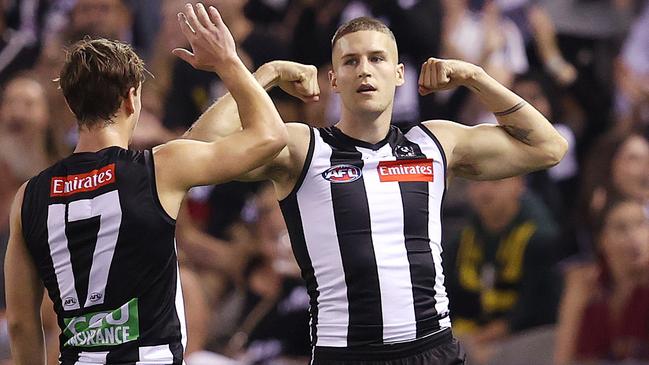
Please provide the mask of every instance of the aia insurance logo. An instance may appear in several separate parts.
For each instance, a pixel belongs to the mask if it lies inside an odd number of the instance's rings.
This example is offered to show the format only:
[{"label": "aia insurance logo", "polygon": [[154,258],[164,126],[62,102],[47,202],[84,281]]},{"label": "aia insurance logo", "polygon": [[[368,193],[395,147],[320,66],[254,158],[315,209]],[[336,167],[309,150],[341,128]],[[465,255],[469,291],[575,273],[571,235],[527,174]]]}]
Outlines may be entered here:
[{"label": "aia insurance logo", "polygon": [[349,183],[358,180],[362,175],[362,170],[358,167],[353,165],[347,164],[343,164],[339,165],[333,166],[322,173],[323,178],[333,183]]}]

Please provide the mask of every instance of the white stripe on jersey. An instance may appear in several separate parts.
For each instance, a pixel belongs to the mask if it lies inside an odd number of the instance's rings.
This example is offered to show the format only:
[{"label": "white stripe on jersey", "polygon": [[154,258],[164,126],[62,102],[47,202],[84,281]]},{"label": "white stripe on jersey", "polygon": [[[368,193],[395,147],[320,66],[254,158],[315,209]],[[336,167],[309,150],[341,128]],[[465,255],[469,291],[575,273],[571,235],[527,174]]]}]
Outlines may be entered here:
[{"label": "white stripe on jersey", "polygon": [[[186,350],[187,342],[187,333],[185,313],[184,302],[180,274],[181,276],[179,265],[180,264],[176,263],[177,277],[176,284],[175,307],[178,317],[180,323],[181,337],[181,343],[184,351]],[[176,245],[176,242],[174,238],[174,245]],[[176,251],[177,254],[177,248]]]},{"label": "white stripe on jersey", "polygon": [[80,352],[78,360],[74,365],[90,365],[105,364],[107,356],[109,352]]},{"label": "white stripe on jersey", "polygon": [[97,234],[97,241],[93,255],[93,259],[89,275],[89,283],[87,295],[84,308],[104,303],[105,291],[109,273],[112,262],[122,217],[122,212],[119,200],[119,194],[117,190],[114,190],[91,199],[80,200],[69,203],[68,212],[68,222],[86,219],[99,215],[100,219],[99,230]]},{"label": "white stripe on jersey", "polygon": [[139,347],[139,355],[140,361],[136,362],[136,365],[166,365],[173,364],[173,355],[168,344],[166,345],[151,346]]},{"label": "white stripe on jersey", "polygon": [[48,243],[59,290],[63,308],[65,311],[70,310],[79,309],[80,305],[75,287],[75,283],[71,263],[70,253],[68,249],[68,241],[65,232],[65,224],[60,224],[60,222],[65,222],[65,216],[66,204],[51,204],[48,209],[48,217],[47,221],[48,229]]},{"label": "white stripe on jersey", "polygon": [[332,202],[330,182],[320,177],[320,173],[330,167],[329,159],[332,152],[331,148],[323,143],[316,143],[314,152],[314,156],[322,156],[322,158],[312,161],[311,169],[318,177],[309,177],[308,183],[303,185],[297,194],[297,199],[303,224],[304,236],[318,286],[317,342],[319,346],[328,346],[343,347],[347,346],[346,336],[348,329],[349,319],[346,283],[334,217],[333,207],[330,203],[322,205],[322,202]]},{"label": "white stripe on jersey", "polygon": [[[417,330],[409,262],[405,243],[404,230],[404,219],[400,187],[398,183],[381,183],[377,168],[379,161],[397,160],[392,155],[392,148],[388,143],[376,151],[359,147],[355,148],[363,154],[363,178],[365,186],[370,216],[372,239],[376,261],[382,263],[377,266],[380,289],[383,324],[383,340],[387,343],[416,339]],[[394,293],[404,293],[404,295],[394,295]]]},{"label": "white stripe on jersey", "polygon": [[[436,278],[435,279],[435,307],[438,314],[448,312],[449,303],[444,284],[444,276],[441,261],[442,248],[441,215],[441,206],[443,197],[444,189],[429,189],[429,235],[432,254],[435,265]],[[435,143],[431,141],[431,137],[422,130],[423,126],[413,128],[404,136],[409,140],[419,145],[423,153],[428,157],[434,159],[435,163],[435,174],[444,168],[441,152]],[[440,325],[442,328],[451,326],[450,317],[447,317],[440,321]],[[442,164],[441,169],[438,164]],[[443,184],[443,182],[437,182]]]}]

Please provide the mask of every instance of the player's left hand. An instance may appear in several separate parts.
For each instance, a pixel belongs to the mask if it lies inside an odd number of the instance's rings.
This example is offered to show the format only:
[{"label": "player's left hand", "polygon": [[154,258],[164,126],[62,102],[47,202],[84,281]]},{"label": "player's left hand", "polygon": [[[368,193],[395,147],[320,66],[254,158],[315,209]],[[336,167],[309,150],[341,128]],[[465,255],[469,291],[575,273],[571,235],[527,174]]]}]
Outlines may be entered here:
[{"label": "player's left hand", "polygon": [[459,60],[431,58],[422,64],[418,85],[418,92],[423,96],[438,91],[451,89],[464,84],[469,80],[475,77],[481,70],[481,68],[473,64]]},{"label": "player's left hand", "polygon": [[197,69],[206,71],[215,72],[223,71],[223,67],[240,60],[236,50],[235,42],[230,31],[223,21],[220,14],[214,6],[207,8],[200,2],[195,5],[187,2],[182,12],[178,13],[178,19],[181,31],[191,45],[191,52],[183,48],[175,48],[172,53]]}]

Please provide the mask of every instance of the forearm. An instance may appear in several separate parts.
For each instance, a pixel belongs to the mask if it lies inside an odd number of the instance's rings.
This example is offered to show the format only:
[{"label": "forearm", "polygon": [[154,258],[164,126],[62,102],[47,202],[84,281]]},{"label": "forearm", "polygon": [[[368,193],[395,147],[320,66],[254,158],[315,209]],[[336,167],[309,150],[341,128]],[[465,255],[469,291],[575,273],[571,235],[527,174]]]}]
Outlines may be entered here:
[{"label": "forearm", "polygon": [[42,327],[39,319],[38,323],[29,323],[31,322],[9,325],[9,328],[12,358],[15,365],[28,365],[45,364],[45,354],[44,335]]},{"label": "forearm", "polygon": [[[209,142],[236,132],[241,130],[242,126],[237,105],[232,93],[228,92],[227,94],[220,98],[206,110],[184,135],[185,138]],[[254,76],[257,81],[264,89],[268,90],[276,85],[277,79],[277,75],[272,65],[268,64],[262,66],[255,72]]]},{"label": "forearm", "polygon": [[563,156],[567,143],[546,118],[532,106],[520,97],[499,83],[482,70],[478,69],[465,85],[476,93],[479,99],[487,109],[493,112],[502,128],[511,136],[517,140],[530,146],[546,149],[559,159]]},{"label": "forearm", "polygon": [[574,359],[579,333],[579,329],[582,321],[586,303],[576,296],[564,289],[564,296],[560,305],[559,311],[558,322],[556,332],[556,344],[554,356],[555,361],[555,365],[566,365],[571,363]]},{"label": "forearm", "polygon": [[537,48],[544,63],[547,63],[552,61],[558,57],[562,61],[561,55],[557,43],[554,25],[547,12],[538,6],[532,6],[527,12],[528,19],[531,26]]}]

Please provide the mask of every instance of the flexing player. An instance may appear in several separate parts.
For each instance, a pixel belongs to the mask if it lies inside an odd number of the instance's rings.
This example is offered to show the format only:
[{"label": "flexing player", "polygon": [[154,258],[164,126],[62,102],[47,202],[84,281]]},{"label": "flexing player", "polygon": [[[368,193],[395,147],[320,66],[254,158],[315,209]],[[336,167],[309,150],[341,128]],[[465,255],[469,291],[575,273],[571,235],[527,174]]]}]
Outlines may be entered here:
[{"label": "flexing player", "polygon": [[[289,144],[273,161],[239,178],[253,180],[272,179],[288,227],[294,252],[307,284],[311,300],[313,359],[314,364],[394,364],[463,364],[464,354],[451,334],[447,299],[441,263],[441,205],[446,183],[453,175],[473,179],[498,179],[552,166],[560,161],[567,148],[566,142],[541,114],[518,96],[494,80],[479,67],[462,61],[430,59],[422,65],[418,92],[425,94],[459,86],[469,87],[488,109],[494,112],[500,124],[468,127],[449,121],[426,121],[404,132],[390,125],[395,89],[404,83],[404,66],[398,63],[398,51],[393,34],[384,24],[369,18],[358,18],[340,27],[333,38],[330,86],[341,97],[341,120],[332,128],[314,129],[302,124],[288,124]],[[255,75],[264,87],[278,86],[304,100],[317,100],[318,92],[315,67],[285,62],[273,62],[260,68]],[[214,114],[228,113],[233,123],[209,124],[200,119],[188,134],[190,138],[207,139],[233,132],[239,128],[231,97],[226,95],[202,116],[206,122]]]},{"label": "flexing player", "polygon": [[[60,337],[61,364],[182,364],[185,341],[184,313],[174,242],[175,217],[186,191],[192,186],[224,182],[272,159],[286,144],[286,129],[268,96],[247,70],[237,55],[231,34],[214,8],[206,9],[200,3],[195,9],[190,5],[179,15],[194,52],[176,50],[209,70],[218,73],[236,101],[242,122],[243,130],[214,142],[176,140],[145,151],[130,151],[126,149],[138,119],[141,107],[141,87],[145,71],[142,60],[125,44],[104,40],[84,40],[72,46],[60,75],[61,88],[71,109],[79,120],[79,140],[73,154],[45,170],[20,188],[12,208],[10,237],[6,262],[7,313],[14,362],[23,365],[44,364],[43,333],[39,310],[44,286],[53,302],[62,333]],[[217,123],[217,118],[210,118],[206,123]]]}]

